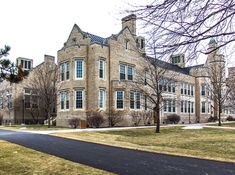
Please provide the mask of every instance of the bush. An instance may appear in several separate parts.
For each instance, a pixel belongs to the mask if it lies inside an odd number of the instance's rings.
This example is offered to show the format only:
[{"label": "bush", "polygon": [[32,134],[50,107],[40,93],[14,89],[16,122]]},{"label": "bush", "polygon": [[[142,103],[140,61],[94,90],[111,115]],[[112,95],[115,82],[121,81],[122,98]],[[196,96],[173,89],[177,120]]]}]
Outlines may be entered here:
[{"label": "bush", "polygon": [[105,121],[103,115],[98,111],[90,111],[92,112],[88,112],[87,117],[87,123],[88,127],[99,128],[104,122]]},{"label": "bush", "polygon": [[143,111],[142,114],[142,119],[144,123],[144,125],[150,125],[151,124],[153,120],[153,116],[151,111]]},{"label": "bush", "polygon": [[233,116],[229,116],[225,119],[228,121],[235,121],[235,118],[231,117]]},{"label": "bush", "polygon": [[208,122],[213,122],[217,121],[217,117],[213,117],[211,115],[208,119]]},{"label": "bush", "polygon": [[110,127],[114,127],[115,126],[123,121],[123,117],[122,117],[124,113],[122,112],[124,111],[120,111],[112,109],[111,109],[110,113],[107,113],[108,117],[108,120]]},{"label": "bush", "polygon": [[134,112],[131,112],[132,120],[134,126],[139,126],[140,123],[142,119],[142,115],[141,112],[136,111],[132,111]]},{"label": "bush", "polygon": [[180,116],[176,114],[170,114],[172,115],[168,115],[167,118],[166,122],[170,124],[178,124],[180,120]]},{"label": "bush", "polygon": [[78,127],[80,123],[80,119],[75,117],[70,119],[69,120],[69,125],[73,127],[73,128],[77,128]]},{"label": "bush", "polygon": [[0,125],[2,125],[3,121],[3,116],[4,115],[0,114]]}]

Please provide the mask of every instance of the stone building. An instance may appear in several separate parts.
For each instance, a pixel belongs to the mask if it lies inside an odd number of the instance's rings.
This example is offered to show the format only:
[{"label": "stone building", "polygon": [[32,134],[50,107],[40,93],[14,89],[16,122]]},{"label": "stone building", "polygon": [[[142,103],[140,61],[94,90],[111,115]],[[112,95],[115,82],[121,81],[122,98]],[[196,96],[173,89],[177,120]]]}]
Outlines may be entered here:
[{"label": "stone building", "polygon": [[[72,29],[67,40],[57,54],[57,63],[60,68],[58,86],[60,87],[57,99],[58,103],[55,111],[57,111],[56,124],[59,126],[69,126],[69,118],[76,117],[85,120],[87,119],[87,112],[93,110],[100,110],[107,116],[114,110],[122,111],[124,119],[120,125],[133,125],[130,114],[134,111],[144,111],[149,110],[149,104],[148,100],[133,84],[140,77],[147,77],[144,70],[147,65],[145,49],[145,39],[141,36],[137,36],[136,31],[136,15],[130,15],[122,19],[122,28],[120,32],[105,38],[83,31],[75,24]],[[161,83],[162,92],[161,113],[160,111],[161,123],[164,123],[167,116],[175,113],[181,117],[181,123],[188,123],[207,122],[209,117],[218,115],[218,109],[212,91],[212,80],[210,70],[226,65],[223,57],[216,48],[216,40],[211,39],[208,45],[209,54],[204,64],[187,67],[185,61],[186,59],[184,54],[176,54],[171,56],[168,61],[156,60],[156,67],[166,70],[165,78]],[[54,57],[46,55],[44,62],[33,69],[33,60],[19,57],[15,64],[20,65],[25,69],[30,71],[29,77],[17,84],[10,84],[5,81],[1,83],[0,92],[0,112],[3,116],[5,123],[32,123],[33,119],[30,113],[30,108],[35,108],[41,103],[37,100],[36,93],[26,87],[30,81],[30,77],[34,77],[34,70],[49,63],[54,63]],[[39,122],[43,123],[45,119],[44,115],[39,113]],[[222,73],[225,78],[225,66]],[[229,112],[225,110],[224,118]],[[166,85],[164,80],[170,80]]]},{"label": "stone building", "polygon": [[29,88],[29,85],[35,75],[36,70],[46,65],[51,64],[55,64],[55,58],[49,55],[45,55],[44,62],[33,68],[33,59],[24,58],[20,57],[16,59],[16,65],[21,65],[23,69],[29,71],[29,75],[22,81],[16,84],[12,83],[12,84],[7,81],[0,82],[0,113],[3,117],[3,124],[20,124],[24,123],[27,124],[40,123],[44,123],[45,118],[44,114],[40,110],[39,105],[38,92]]},{"label": "stone building", "polygon": [[[126,120],[122,125],[131,125],[130,114],[131,111],[139,111],[147,109],[143,104],[144,97],[135,89],[128,84],[136,79],[136,74],[137,70],[145,66],[145,41],[143,37],[136,34],[136,15],[130,15],[122,19],[122,28],[119,33],[106,38],[94,35],[83,31],[75,24],[67,40],[62,48],[58,52],[58,64],[60,67],[60,82],[62,86],[59,99],[60,102],[57,108],[57,125],[62,126],[67,126],[69,117],[77,117],[86,120],[86,111],[98,109],[108,113],[112,109],[124,111]],[[161,110],[161,122],[163,122],[167,115],[173,114],[177,114],[181,116],[181,122],[185,123],[206,122],[211,115],[217,115],[213,108],[213,103],[208,85],[210,79],[207,72],[209,66],[217,63],[213,59],[225,59],[221,55],[214,57],[213,52],[208,55],[207,61],[203,64],[194,66],[186,67],[185,62],[184,54],[173,55],[169,62],[159,61],[159,67],[166,68],[168,72],[174,73],[178,74],[171,85],[164,90],[163,97],[165,102]],[[212,39],[209,44],[208,49],[215,47],[216,42]]]}]

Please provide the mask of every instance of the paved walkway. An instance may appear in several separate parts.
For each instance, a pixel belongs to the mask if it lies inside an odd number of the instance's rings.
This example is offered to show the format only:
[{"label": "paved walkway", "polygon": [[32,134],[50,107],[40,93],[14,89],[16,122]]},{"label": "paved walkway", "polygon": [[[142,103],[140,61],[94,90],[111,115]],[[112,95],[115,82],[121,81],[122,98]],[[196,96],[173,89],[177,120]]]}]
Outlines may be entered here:
[{"label": "paved walkway", "polygon": [[53,136],[38,134],[0,130],[0,139],[4,140],[24,146],[35,150],[53,155],[69,160],[80,163],[100,169],[105,170],[119,174],[128,175],[150,175],[154,174],[161,175],[235,175],[235,163],[226,163],[214,161],[183,157],[160,154],[114,147],[92,143],[68,139]]}]

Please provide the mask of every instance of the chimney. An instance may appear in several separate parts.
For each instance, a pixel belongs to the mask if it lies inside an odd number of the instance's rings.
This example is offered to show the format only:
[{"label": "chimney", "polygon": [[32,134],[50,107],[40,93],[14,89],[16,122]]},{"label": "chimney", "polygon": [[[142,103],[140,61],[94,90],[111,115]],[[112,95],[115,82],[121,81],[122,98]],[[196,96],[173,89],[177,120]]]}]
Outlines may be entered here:
[{"label": "chimney", "polygon": [[136,35],[136,15],[132,14],[127,16],[123,18],[122,19],[122,29],[125,29],[123,28],[128,27],[133,35]]},{"label": "chimney", "polygon": [[54,64],[55,60],[55,57],[53,56],[48,55],[44,55],[44,61],[47,62],[53,62]]}]

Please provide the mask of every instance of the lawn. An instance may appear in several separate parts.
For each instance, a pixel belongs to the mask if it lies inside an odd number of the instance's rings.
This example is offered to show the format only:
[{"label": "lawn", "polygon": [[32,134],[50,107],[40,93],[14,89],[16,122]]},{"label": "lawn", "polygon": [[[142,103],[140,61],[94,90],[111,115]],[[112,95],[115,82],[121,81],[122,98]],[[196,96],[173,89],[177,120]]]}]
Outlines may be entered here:
[{"label": "lawn", "polygon": [[60,175],[86,175],[95,174],[99,175],[108,174],[112,174],[105,171],[100,170],[80,164],[76,163],[53,156],[35,151],[30,149],[7,142],[0,140],[0,174],[3,175]]},{"label": "lawn", "polygon": [[[225,127],[235,127],[235,122],[231,122],[227,123],[222,123],[222,126]],[[217,124],[208,124],[211,126],[218,126],[218,122]]]},{"label": "lawn", "polygon": [[0,126],[1,129],[14,130],[42,130],[40,131],[46,130],[44,131],[49,130],[59,130],[70,129],[72,128],[64,127],[51,126],[49,129],[47,125],[16,125],[8,126],[10,125],[6,125],[4,126]]},{"label": "lawn", "polygon": [[235,162],[235,130],[226,130],[205,128],[200,130],[184,130],[179,127],[172,127],[168,128],[162,128],[160,134],[154,133],[154,129],[133,129],[114,131],[92,132],[66,133],[58,133],[53,135],[86,141],[93,142],[115,146],[148,151],[154,152],[188,156],[193,157],[209,159],[218,160],[224,161]]}]

